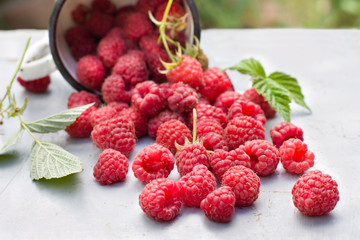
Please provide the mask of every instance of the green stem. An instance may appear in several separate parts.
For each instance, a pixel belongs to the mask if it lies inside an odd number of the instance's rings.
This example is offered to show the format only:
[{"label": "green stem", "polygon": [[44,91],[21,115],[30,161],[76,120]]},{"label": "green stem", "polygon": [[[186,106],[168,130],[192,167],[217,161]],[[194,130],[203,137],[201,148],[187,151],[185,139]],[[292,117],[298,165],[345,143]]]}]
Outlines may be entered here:
[{"label": "green stem", "polygon": [[29,134],[34,140],[37,144],[42,145],[41,143],[36,137],[30,130],[27,126],[26,124],[23,120],[20,114],[17,114],[18,117],[20,121],[21,125],[21,127],[23,127]]},{"label": "green stem", "polygon": [[164,47],[166,51],[169,56],[169,57],[173,63],[176,63],[176,61],[174,57],[171,52],[167,43],[167,37],[165,31],[166,31],[166,27],[167,19],[170,9],[172,5],[173,0],[168,0],[168,3],[164,12],[163,18],[160,25],[159,30],[160,34]]},{"label": "green stem", "polygon": [[195,108],[193,108],[193,136],[192,143],[194,144],[196,141],[197,123],[197,113]]}]

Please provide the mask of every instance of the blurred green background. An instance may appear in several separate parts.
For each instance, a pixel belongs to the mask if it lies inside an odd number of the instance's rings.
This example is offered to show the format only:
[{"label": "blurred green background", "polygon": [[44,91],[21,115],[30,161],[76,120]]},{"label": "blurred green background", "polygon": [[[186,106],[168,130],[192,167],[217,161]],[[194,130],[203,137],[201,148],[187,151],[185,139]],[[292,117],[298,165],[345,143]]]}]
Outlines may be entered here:
[{"label": "blurred green background", "polygon": [[[356,28],[360,27],[360,0],[194,0],[198,7],[201,18],[203,28],[280,28],[284,27],[297,28]],[[48,20],[55,0],[0,0],[0,29],[29,28],[47,28]]]}]

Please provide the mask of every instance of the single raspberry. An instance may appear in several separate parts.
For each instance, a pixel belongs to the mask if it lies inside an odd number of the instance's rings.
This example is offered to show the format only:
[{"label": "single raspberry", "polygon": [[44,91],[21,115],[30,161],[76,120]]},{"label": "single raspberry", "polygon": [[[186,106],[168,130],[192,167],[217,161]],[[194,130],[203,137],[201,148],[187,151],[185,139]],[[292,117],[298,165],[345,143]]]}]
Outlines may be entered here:
[{"label": "single raspberry", "polygon": [[185,113],[189,112],[198,105],[198,97],[197,93],[193,88],[186,84],[178,83],[173,83],[168,90],[166,96],[167,98],[168,108],[174,112]]},{"label": "single raspberry", "polygon": [[116,6],[109,0],[93,0],[92,4],[91,5],[93,11],[100,11],[107,14],[115,14],[116,10]]},{"label": "single raspberry", "polygon": [[167,80],[166,74],[159,72],[166,69],[165,68],[160,60],[160,59],[165,62],[169,62],[171,60],[170,59],[167,53],[164,49],[156,48],[155,48],[150,51],[148,51],[146,55],[146,59],[151,77],[157,82],[163,82]]},{"label": "single raspberry", "polygon": [[[218,121],[221,125],[223,127],[225,127],[227,125],[226,116],[224,112],[220,109],[208,104],[198,104],[196,107],[197,116],[197,120],[200,121],[203,119],[208,118],[214,119]],[[188,125],[192,127],[193,123],[193,114],[191,111],[188,117]]]},{"label": "single raspberry", "polygon": [[83,57],[87,56],[88,55],[95,55],[96,53],[96,47],[97,47],[96,43],[94,39],[90,38],[91,39],[85,39],[74,43],[71,47],[71,53],[74,59],[78,61],[79,60]]},{"label": "single raspberry", "polygon": [[249,116],[260,122],[264,126],[266,122],[266,117],[263,111],[260,106],[252,102],[251,102],[244,100],[236,100],[232,105],[228,111],[227,118],[228,123],[230,121],[234,118],[240,116]]},{"label": "single raspberry", "polygon": [[117,60],[120,56],[124,55],[125,51],[125,44],[123,39],[119,37],[105,37],[100,40],[100,41],[97,47],[97,53],[99,58],[102,62],[105,67],[105,68],[110,69],[114,66]]},{"label": "single raspberry", "polygon": [[71,11],[71,16],[75,23],[80,24],[80,25],[85,24],[87,13],[88,15],[89,10],[87,6],[83,4],[79,3],[75,9]]},{"label": "single raspberry", "polygon": [[92,89],[96,90],[100,90],[102,84],[105,78],[105,71],[104,67],[102,63],[96,56],[88,55],[83,57],[78,61],[76,68],[76,75],[79,82],[86,87]]},{"label": "single raspberry", "polygon": [[181,82],[189,85],[192,87],[196,90],[197,90],[204,84],[203,79],[203,73],[201,65],[196,59],[189,56],[183,56],[183,57],[180,64],[174,68],[170,70],[167,74],[167,78],[170,82],[174,83],[178,83]]},{"label": "single raspberry", "polygon": [[221,149],[227,151],[229,150],[225,140],[222,135],[215,133],[206,133],[202,138],[203,145],[207,150],[212,151],[216,150],[217,149]]},{"label": "single raspberry", "polygon": [[102,83],[101,91],[103,98],[106,103],[115,102],[124,102],[129,103],[131,99],[131,91],[127,91],[125,82],[121,76],[113,74],[106,78],[103,84]]},{"label": "single raspberry", "polygon": [[114,17],[109,14],[103,13],[99,11],[93,11],[89,16],[86,21],[85,25],[94,36],[98,37],[102,37],[113,27],[114,21]]},{"label": "single raspberry", "polygon": [[185,124],[185,120],[183,115],[179,113],[172,112],[168,110],[165,110],[161,112],[156,116],[152,118],[148,121],[148,135],[152,138],[156,138],[157,135],[156,134],[158,129],[161,124],[167,121],[171,120],[176,119],[180,121]]},{"label": "single raspberry", "polygon": [[132,49],[128,51],[127,54],[132,55],[141,59],[145,62],[146,62],[146,53],[140,50],[136,49]]},{"label": "single raspberry", "polygon": [[98,148],[103,150],[107,148],[111,148],[115,150],[119,151],[123,154],[128,157],[132,152],[134,148],[136,140],[135,135],[135,130],[133,122],[121,116],[104,121],[98,124],[94,127],[91,133],[91,137],[94,143]]},{"label": "single raspberry", "polygon": [[179,120],[174,119],[166,122],[160,125],[157,131],[156,142],[156,143],[161,145],[167,148],[174,154],[176,151],[175,142],[178,144],[183,145],[185,142],[185,138],[191,139],[192,138],[191,133],[187,126]]},{"label": "single raspberry", "polygon": [[180,193],[178,185],[176,181],[164,178],[160,178],[154,180],[147,184],[140,194],[139,197],[139,204],[143,211],[150,217],[158,221],[169,221],[175,218],[179,214],[181,207]]},{"label": "single raspberry", "polygon": [[202,201],[200,207],[204,212],[207,218],[213,221],[217,222],[221,222],[225,223],[231,221],[233,215],[235,211],[235,194],[229,186],[223,186],[218,189],[208,194],[206,198]]},{"label": "single raspberry", "polygon": [[243,94],[243,97],[248,100],[257,104],[261,107],[264,112],[266,117],[268,118],[272,118],[275,116],[276,112],[277,111],[273,108],[271,106],[268,101],[265,100],[263,95],[259,94],[255,88],[249,88],[251,89],[247,89]]},{"label": "single raspberry", "polygon": [[165,102],[162,94],[159,87],[155,82],[151,81],[146,81],[136,85],[136,86],[133,90],[131,101],[134,107],[138,109],[140,111],[145,115],[151,117],[156,116],[165,106]]},{"label": "single raspberry", "polygon": [[155,179],[167,177],[173,169],[175,163],[173,154],[166,148],[160,145],[156,144],[152,144],[142,149],[136,157],[132,165],[132,169],[134,173],[134,176],[142,182],[147,183]]},{"label": "single raspberry", "polygon": [[123,116],[127,118],[133,122],[134,124],[136,137],[139,139],[147,135],[147,120],[146,116],[136,109],[132,107],[122,110],[119,114],[121,116]]},{"label": "single raspberry", "polygon": [[214,102],[219,95],[231,88],[232,85],[230,80],[228,76],[225,71],[220,71],[220,69],[216,67],[215,67],[208,69],[203,73],[204,85],[203,84],[199,91],[202,96],[203,96],[211,102]]},{"label": "single raspberry", "polygon": [[113,68],[112,73],[112,74],[116,74],[122,76],[125,82],[130,85],[134,86],[138,83],[145,81],[148,77],[148,73],[146,63],[139,57],[133,54],[128,54],[121,56],[117,61]]},{"label": "single raspberry", "polygon": [[84,91],[76,92],[72,93],[68,98],[67,108],[72,108],[82,106],[87,104],[94,103],[94,105],[93,106],[97,108],[99,107],[101,103],[100,98],[96,95],[83,90]]},{"label": "single raspberry", "polygon": [[239,165],[230,168],[225,172],[222,179],[221,186],[229,186],[235,194],[236,202],[236,206],[243,207],[250,206],[255,202],[258,197],[260,186],[260,178],[250,169],[241,165]]},{"label": "single raspberry", "polygon": [[192,207],[200,207],[201,202],[208,194],[216,189],[216,183],[215,179],[213,175],[206,166],[202,165],[196,165],[192,170],[192,171],[181,177],[177,184],[179,184],[181,201],[187,206]]},{"label": "single raspberry", "polygon": [[140,0],[136,3],[135,7],[137,11],[142,13],[143,15],[148,16],[149,12],[150,11],[153,15],[156,8],[152,0]]},{"label": "single raspberry", "polygon": [[280,122],[272,128],[270,130],[270,136],[274,145],[279,148],[282,144],[285,141],[291,138],[295,138],[299,139],[303,141],[303,132],[301,128],[294,125],[294,124],[287,122]]},{"label": "single raspberry", "polygon": [[92,127],[93,127],[101,122],[112,118],[116,116],[117,114],[116,110],[113,108],[108,106],[104,106],[92,112],[90,116],[90,120]]},{"label": "single raspberry", "polygon": [[129,164],[127,157],[121,153],[115,150],[111,149],[105,149],[100,155],[96,164],[93,170],[93,175],[98,182],[103,185],[108,185],[119,182],[124,181],[128,172]]},{"label": "single raspberry", "polygon": [[283,143],[279,149],[280,156],[280,160],[283,166],[287,171],[291,173],[300,174],[304,172],[314,165],[314,154],[308,150],[307,145],[299,139],[292,138],[285,141]]},{"label": "single raspberry", "polygon": [[221,181],[223,176],[226,171],[231,167],[241,165],[245,167],[250,167],[250,158],[242,149],[238,148],[229,152],[219,149],[220,150],[215,150],[213,154],[211,156],[210,166],[213,173],[220,183]]},{"label": "single raspberry", "polygon": [[310,216],[314,216],[326,214],[333,210],[339,200],[339,195],[338,186],[335,180],[333,180],[329,174],[323,174],[320,170],[315,170],[305,174],[300,178],[296,182],[292,190],[292,197],[295,207],[299,209],[299,211],[306,215]]},{"label": "single raspberry", "polygon": [[78,42],[83,42],[84,40],[93,39],[93,37],[90,32],[86,27],[82,26],[76,26],[69,28],[65,33],[65,39],[67,43],[71,46]]},{"label": "single raspberry", "polygon": [[224,137],[230,150],[236,149],[241,145],[248,141],[258,139],[265,139],[265,130],[262,124],[258,121],[251,117],[247,116],[241,116],[233,119],[228,123],[224,131]]},{"label": "single raspberry", "polygon": [[153,31],[153,27],[149,19],[142,14],[137,12],[133,13],[132,13],[126,18],[124,27],[127,37],[133,41],[137,41],[141,39],[141,37],[151,33]]},{"label": "single raspberry", "polygon": [[202,118],[204,119],[200,119],[197,123],[197,126],[196,133],[199,138],[203,138],[206,134],[211,133],[213,133],[218,134],[222,136],[223,134],[223,129],[221,125],[217,120],[210,118]]},{"label": "single raspberry", "polygon": [[117,13],[115,17],[115,23],[117,26],[124,27],[127,17],[136,11],[135,6],[131,5],[129,5],[119,8]]},{"label": "single raspberry", "polygon": [[51,80],[49,76],[46,76],[44,77],[30,81],[25,81],[20,77],[17,78],[17,80],[20,84],[22,86],[27,90],[34,93],[41,93],[45,92],[48,88],[48,87],[51,82]]},{"label": "single raspberry", "polygon": [[[173,17],[174,18],[180,18],[185,15],[185,11],[183,7],[178,3],[174,2],[171,6],[170,10],[168,14],[168,20],[166,21],[169,21],[169,18]],[[163,17],[167,4],[167,2],[164,2],[164,3],[158,6],[154,15],[156,20],[161,21]]]},{"label": "single raspberry", "polygon": [[228,112],[228,110],[235,101],[239,99],[243,99],[243,96],[239,93],[232,90],[229,90],[219,95],[216,99],[214,105],[215,106],[221,109],[226,113]]},{"label": "single raspberry", "polygon": [[154,50],[155,49],[160,49],[161,47],[161,46],[158,42],[159,36],[158,36],[155,34],[150,34],[148,35],[142,36],[140,40],[139,41],[139,45],[141,49],[147,52],[150,52]]},{"label": "single raspberry", "polygon": [[119,113],[123,110],[130,107],[129,106],[127,103],[123,102],[111,102],[106,105],[115,109],[117,113]]},{"label": "single raspberry", "polygon": [[257,175],[262,176],[266,176],[272,174],[276,169],[279,162],[279,158],[280,158],[278,149],[274,145],[269,142],[265,140],[253,140],[245,142],[240,148],[250,157],[250,161],[251,165],[250,167]]},{"label": "single raspberry", "polygon": [[65,130],[71,137],[76,138],[85,138],[89,137],[91,133],[93,128],[90,121],[90,117],[92,112],[96,110],[96,107],[92,106],[86,110],[78,117],[76,119],[73,123],[65,128]]}]

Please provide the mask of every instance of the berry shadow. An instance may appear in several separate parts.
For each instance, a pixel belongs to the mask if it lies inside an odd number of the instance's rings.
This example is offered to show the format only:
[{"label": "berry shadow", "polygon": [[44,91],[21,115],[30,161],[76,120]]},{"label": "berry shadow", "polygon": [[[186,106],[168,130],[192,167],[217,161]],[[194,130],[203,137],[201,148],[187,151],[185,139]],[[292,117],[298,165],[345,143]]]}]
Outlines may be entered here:
[{"label": "berry shadow", "polygon": [[280,174],[278,170],[275,171],[275,172],[268,176],[260,176],[260,179],[261,185],[273,185],[276,180],[277,182],[280,176]]},{"label": "berry shadow", "polygon": [[296,214],[295,214],[297,222],[303,226],[306,227],[312,228],[317,227],[330,226],[336,224],[336,217],[331,213],[320,216],[307,216],[298,211],[297,212]]},{"label": "berry shadow", "polygon": [[0,157],[0,168],[4,168],[13,166],[13,165],[17,164],[22,160],[19,158],[19,154],[16,152],[10,152],[12,153],[1,154]]}]

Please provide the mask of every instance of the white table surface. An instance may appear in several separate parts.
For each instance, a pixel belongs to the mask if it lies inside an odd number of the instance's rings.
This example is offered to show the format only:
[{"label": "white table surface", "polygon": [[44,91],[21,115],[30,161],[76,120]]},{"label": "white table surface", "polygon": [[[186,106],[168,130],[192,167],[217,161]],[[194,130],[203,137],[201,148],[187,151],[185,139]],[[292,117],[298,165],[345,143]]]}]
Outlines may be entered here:
[{"label": "white table surface", "polygon": [[[298,177],[285,172],[280,164],[273,175],[261,178],[261,191],[258,199],[252,207],[237,209],[232,220],[229,224],[220,224],[209,221],[203,214],[201,209],[183,207],[180,215],[171,223],[160,223],[152,220],[143,213],[138,204],[138,196],[144,186],[134,177],[130,169],[126,182],[109,186],[100,186],[93,178],[92,169],[100,152],[89,139],[70,139],[64,131],[54,134],[38,136],[43,140],[59,144],[67,150],[83,159],[83,172],[60,179],[33,181],[29,178],[30,167],[29,154],[32,140],[26,133],[22,141],[7,153],[0,155],[0,239],[187,239],[350,239],[360,239],[360,193],[359,181],[360,161],[360,117],[358,100],[360,85],[360,30],[330,30],[275,29],[261,30],[206,30],[202,32],[201,45],[209,57],[211,66],[227,67],[245,58],[254,57],[262,63],[268,73],[277,70],[282,71],[296,77],[302,87],[306,102],[312,109],[312,114],[293,104],[292,122],[303,129],[305,141],[309,149],[315,153],[315,166],[311,169],[318,169],[331,175],[339,184],[340,200],[334,211],[322,217],[305,217],[293,205],[290,192]],[[58,72],[52,75],[52,81],[48,93],[37,95],[25,91],[15,82],[14,89],[20,104],[25,97],[29,97],[29,104],[24,116],[26,121],[35,120],[61,111],[66,109],[67,96],[74,91]],[[32,36],[32,43],[46,35],[46,31],[21,30],[17,31],[0,31],[0,92],[2,96],[13,73],[28,36]],[[242,92],[249,86],[249,78],[236,72],[228,72],[237,91]],[[0,141],[9,138],[18,128],[18,122],[14,120],[7,120],[0,128]],[[130,157],[130,164],[143,146],[152,142],[148,139],[142,139],[136,146],[135,150]],[[270,140],[268,130],[282,119],[278,116],[266,123],[266,139]],[[175,168],[169,178],[179,179]]]}]

